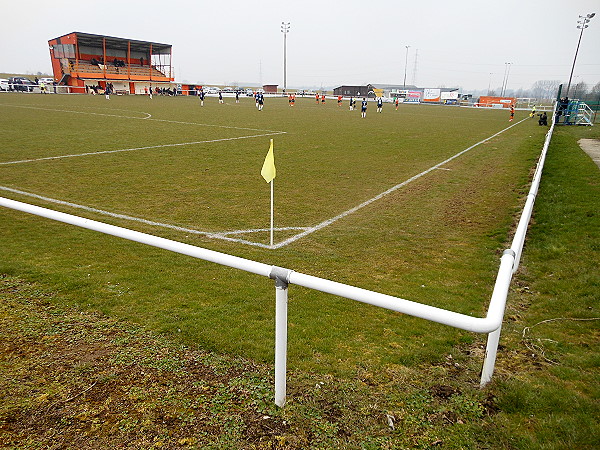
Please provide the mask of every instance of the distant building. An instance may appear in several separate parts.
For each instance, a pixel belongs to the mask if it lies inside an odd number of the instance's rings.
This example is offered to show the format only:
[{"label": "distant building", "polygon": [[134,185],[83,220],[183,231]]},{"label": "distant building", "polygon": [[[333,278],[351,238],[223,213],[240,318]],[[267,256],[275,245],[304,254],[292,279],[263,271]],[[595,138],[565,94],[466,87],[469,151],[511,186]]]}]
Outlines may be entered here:
[{"label": "distant building", "polygon": [[373,96],[373,89],[371,85],[359,86],[344,85],[333,89],[333,96],[337,96],[341,95],[347,97],[367,97],[371,91],[371,96]]},{"label": "distant building", "polygon": [[368,84],[363,86],[352,86],[346,85],[340,86],[334,89],[334,95],[341,95],[347,97],[353,96],[356,97],[374,97],[397,98],[402,102],[421,103],[419,102],[436,103],[447,103],[450,101],[455,101],[458,97],[458,88],[419,88],[413,85]]},{"label": "distant building", "polygon": [[414,85],[400,85],[380,84],[372,84],[371,86],[376,89],[382,89],[386,93],[390,93],[404,91],[422,91],[424,88],[419,88]]},{"label": "distant building", "polygon": [[263,91],[266,93],[277,94],[278,89],[278,85],[263,85]]},{"label": "distant building", "polygon": [[82,93],[91,87],[100,86],[103,90],[108,83],[112,84],[116,93],[143,93],[151,87],[170,87],[174,80],[171,62],[172,45],[77,32],[73,32],[48,41],[54,78],[62,85],[71,86],[72,91]]}]

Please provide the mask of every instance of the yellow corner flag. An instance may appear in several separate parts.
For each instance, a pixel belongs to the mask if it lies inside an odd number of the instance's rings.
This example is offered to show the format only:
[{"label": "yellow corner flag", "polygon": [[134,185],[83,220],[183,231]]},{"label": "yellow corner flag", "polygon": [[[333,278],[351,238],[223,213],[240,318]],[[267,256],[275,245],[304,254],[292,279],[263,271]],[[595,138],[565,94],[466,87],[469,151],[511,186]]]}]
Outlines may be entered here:
[{"label": "yellow corner flag", "polygon": [[261,170],[261,174],[267,183],[270,183],[276,176],[276,170],[274,161],[273,144],[273,138],[270,141],[270,148],[267,154]]}]

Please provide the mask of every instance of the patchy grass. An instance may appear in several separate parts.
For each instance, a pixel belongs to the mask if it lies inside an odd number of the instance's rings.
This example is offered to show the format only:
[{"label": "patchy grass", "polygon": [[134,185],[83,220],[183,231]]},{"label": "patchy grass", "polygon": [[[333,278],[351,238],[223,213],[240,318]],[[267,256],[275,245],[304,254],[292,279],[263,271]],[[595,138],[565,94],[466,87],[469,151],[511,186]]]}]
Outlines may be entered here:
[{"label": "patchy grass", "polygon": [[[289,382],[289,401],[282,410],[273,405],[272,368],[240,358],[216,355],[196,348],[182,346],[164,336],[157,336],[129,323],[66,306],[59,295],[14,277],[4,275],[1,279],[0,333],[0,445],[10,448],[41,448],[53,446],[64,448],[333,448],[380,448],[402,442],[424,448],[444,441],[451,448],[461,448],[470,441],[475,445],[477,434],[472,427],[496,412],[495,401],[489,394],[469,387],[475,374],[450,355],[437,366],[425,370],[432,375],[450,374],[459,387],[432,383],[416,370],[401,366],[390,366],[384,373],[362,372],[357,380],[343,380],[327,376],[291,371]],[[462,439],[463,429],[470,430],[468,440]]]},{"label": "patchy grass", "polygon": [[[509,126],[507,112],[411,104],[369,115],[367,120],[332,103],[317,107],[311,99],[299,99],[295,108],[289,108],[285,99],[270,99],[260,114],[250,99],[220,105],[211,97],[201,109],[197,99],[132,96],[118,97],[8,94],[0,99],[0,124],[8,136],[0,148],[0,162],[97,151],[232,138],[257,133],[232,127],[287,131],[275,137],[276,167],[276,226],[312,226],[357,205]],[[403,188],[320,231],[279,250],[262,249],[115,218],[3,190],[4,196],[134,229],[467,314],[482,316],[491,293],[499,259],[514,213],[522,206],[530,171],[541,148],[545,131],[532,120],[518,125]],[[169,333],[182,343],[270,362],[273,357],[274,292],[272,281],[144,246],[2,208],[0,233],[5,257],[0,260],[0,271],[46,284],[79,306],[136,322],[158,332]],[[270,137],[264,137],[16,164],[0,166],[0,185],[112,212],[198,229],[216,231],[265,227],[269,222],[268,187],[259,174]],[[458,344],[473,342],[472,334],[294,286],[290,288],[289,367],[350,377],[363,367],[375,372],[389,364],[416,365],[437,359]],[[267,232],[254,238],[267,242]]]},{"label": "patchy grass", "polygon": [[[482,391],[477,387],[484,343],[482,337],[454,330],[290,287],[290,366],[287,407],[279,409],[272,404],[272,284],[264,289],[243,275],[232,285],[229,271],[91,233],[1,210],[3,254],[0,268],[0,445],[9,448],[109,448],[474,448],[599,448],[600,376],[598,369],[600,212],[599,169],[576,145],[578,137],[600,137],[597,128],[559,128],[551,145],[522,262],[511,291],[494,381]],[[272,258],[280,264],[323,276],[325,263],[338,280],[480,314],[497,266],[497,249],[504,246],[521,197],[526,193],[526,171],[515,177],[514,168],[529,168],[540,147],[538,127],[534,139],[522,131],[492,144],[505,149],[503,154],[489,150],[454,161],[452,174],[441,170],[434,182],[425,180],[362,215],[274,255],[251,249],[236,249],[237,254],[255,259]],[[230,244],[210,243],[213,249],[228,250]],[[327,317],[314,315],[315,309],[326,309]],[[34,171],[25,178],[37,184]],[[475,202],[482,194],[489,202]]]}]

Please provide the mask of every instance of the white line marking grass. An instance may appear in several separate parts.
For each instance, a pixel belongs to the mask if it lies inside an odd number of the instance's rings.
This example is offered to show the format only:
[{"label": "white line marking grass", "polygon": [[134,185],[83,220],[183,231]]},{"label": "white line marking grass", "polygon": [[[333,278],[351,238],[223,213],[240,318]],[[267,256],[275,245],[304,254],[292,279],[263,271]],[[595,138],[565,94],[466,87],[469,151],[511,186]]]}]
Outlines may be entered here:
[{"label": "white line marking grass", "polygon": [[[9,192],[33,198],[94,213],[115,218],[141,223],[153,226],[175,230],[180,232],[205,236],[210,238],[226,240],[270,249],[269,245],[259,243],[229,236],[270,231],[270,229],[253,229],[218,232],[211,232],[198,230],[136,217],[112,212],[74,203],[43,196],[36,194],[4,186],[0,186],[0,190]],[[276,228],[275,231],[299,230],[307,229],[303,227],[285,227],[283,228]]]},{"label": "white line marking grass", "polygon": [[525,118],[496,133],[490,137],[486,138],[428,169],[414,176],[403,182],[398,184],[370,199],[334,217],[324,221],[319,224],[281,242],[272,246],[272,248],[280,248],[323,228],[365,207],[417,179],[442,166],[467,152],[483,143],[488,141],[499,135],[529,118]]},{"label": "white line marking grass", "polygon": [[269,130],[241,127],[200,123],[169,120],[165,119],[159,119],[148,117],[137,117],[103,113],[79,111],[37,107],[21,105],[4,104],[0,103],[0,106],[5,106],[38,110],[52,111],[79,114],[95,115],[112,117],[125,118],[139,120],[144,120],[171,123],[200,126],[220,128],[240,130],[254,131],[272,133],[285,134],[285,131]]},{"label": "white line marking grass", "polygon": [[0,162],[0,165],[6,165],[27,163],[39,161],[78,157],[124,152],[137,151],[142,150],[153,149],[182,146],[211,143],[254,138],[283,134],[285,132],[272,132],[272,133],[253,135],[230,138],[225,138],[191,142],[156,145],[133,148],[112,150],[89,152],[78,154],[73,154],[39,158],[4,162]]},{"label": "white line marking grass", "polygon": [[[144,112],[137,112],[146,115],[146,117],[137,117],[103,113],[80,111],[37,107],[21,105],[0,104],[0,106],[9,106],[21,108],[40,110],[104,116],[143,120],[149,120],[172,123],[221,128],[250,131],[259,131],[264,133],[232,138],[227,138],[199,141],[148,146],[133,148],[121,149],[73,154],[48,157],[36,158],[14,161],[0,162],[0,165],[5,165],[18,164],[49,160],[97,155],[124,152],[171,147],[202,144],[254,138],[270,136],[287,133],[284,131],[262,130],[250,128],[217,125],[157,119],[152,118],[151,114]],[[118,110],[122,112],[128,110]]]},{"label": "white line marking grass", "polygon": [[[35,198],[45,201],[72,207],[112,217],[175,230],[187,233],[202,235],[211,238],[220,239],[270,249],[275,249],[283,247],[336,222],[341,219],[363,208],[429,173],[434,170],[439,169],[444,165],[476,147],[488,141],[529,118],[525,118],[461,151],[441,162],[373,197],[348,210],[343,212],[312,227],[288,227],[275,229],[275,231],[296,230],[302,230],[301,232],[272,246],[243,239],[229,237],[233,235],[247,234],[258,232],[269,231],[269,229],[258,229],[215,232],[202,231],[115,213],[47,197],[7,187],[0,186],[1,190]],[[146,148],[153,148],[177,145],[190,145],[194,143],[184,143],[180,144],[169,144],[161,146],[156,146],[100,152],[97,153],[109,153],[121,151],[131,151]],[[237,138],[228,138],[202,142],[210,142],[257,137],[257,135]],[[88,154],[70,155],[62,157],[84,156]],[[272,134],[282,134],[286,132],[272,132]],[[41,158],[44,159],[55,159],[60,157]]]}]

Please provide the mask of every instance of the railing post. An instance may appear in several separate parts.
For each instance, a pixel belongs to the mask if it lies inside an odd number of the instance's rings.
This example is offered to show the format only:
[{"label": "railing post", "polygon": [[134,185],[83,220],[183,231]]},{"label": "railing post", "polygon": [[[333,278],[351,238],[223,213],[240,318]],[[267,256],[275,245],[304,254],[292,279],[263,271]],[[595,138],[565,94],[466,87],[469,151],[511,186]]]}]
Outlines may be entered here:
[{"label": "railing post", "polygon": [[494,371],[497,352],[501,330],[501,325],[498,329],[488,334],[485,356],[482,371],[480,383],[480,387],[483,387],[491,381]]},{"label": "railing post", "polygon": [[508,294],[509,287],[511,282],[514,264],[518,264],[515,259],[516,255],[515,251],[511,249],[506,249],[501,258],[501,262],[488,311],[488,316],[500,317],[498,328],[492,331],[488,335],[485,356],[481,375],[480,386],[483,387],[490,382],[494,371],[497,352],[502,325],[502,319],[504,315]]},{"label": "railing post", "polygon": [[290,270],[277,267],[273,267],[269,278],[275,279],[276,297],[275,324],[275,404],[280,407],[284,406],[286,399],[286,378],[287,356],[287,327],[288,293],[289,276]]}]

